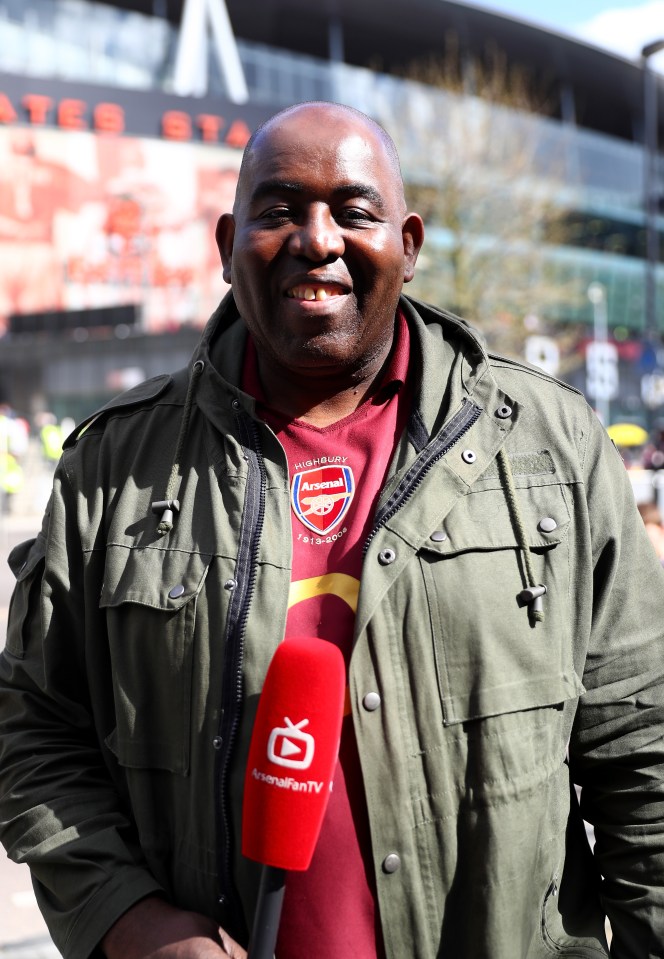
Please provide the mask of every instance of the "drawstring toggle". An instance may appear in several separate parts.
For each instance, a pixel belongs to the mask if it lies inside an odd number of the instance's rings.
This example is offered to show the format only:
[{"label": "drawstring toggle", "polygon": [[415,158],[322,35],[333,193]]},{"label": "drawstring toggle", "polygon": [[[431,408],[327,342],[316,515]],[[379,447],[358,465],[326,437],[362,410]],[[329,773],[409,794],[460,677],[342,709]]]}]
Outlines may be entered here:
[{"label": "drawstring toggle", "polygon": [[529,613],[535,621],[543,621],[543,597],[547,592],[547,586],[541,585],[528,587],[524,589],[517,595],[517,599],[520,606],[528,605],[529,609]]},{"label": "drawstring toggle", "polygon": [[153,513],[163,513],[157,527],[157,534],[161,536],[170,531],[173,527],[175,515],[180,512],[180,504],[178,499],[174,498],[174,494],[179,492],[179,474],[185,439],[188,433],[191,416],[194,405],[194,396],[197,379],[200,377],[205,365],[202,360],[197,360],[193,366],[188,385],[181,422],[178,434],[175,452],[170,474],[166,488],[164,500],[152,502],[151,507]]},{"label": "drawstring toggle", "polygon": [[179,500],[175,499],[156,501],[152,502],[151,506],[152,512],[156,514],[162,513],[160,521],[157,527],[157,531],[158,535],[163,535],[172,529],[174,521],[174,513],[179,513],[180,507]]}]

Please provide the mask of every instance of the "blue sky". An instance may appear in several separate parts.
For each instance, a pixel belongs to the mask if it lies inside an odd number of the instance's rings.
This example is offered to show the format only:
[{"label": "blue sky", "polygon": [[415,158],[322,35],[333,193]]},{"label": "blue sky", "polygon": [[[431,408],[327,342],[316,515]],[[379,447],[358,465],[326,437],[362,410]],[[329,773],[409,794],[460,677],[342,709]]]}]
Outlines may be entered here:
[{"label": "blue sky", "polygon": [[[464,0],[467,4],[493,10],[576,37],[630,59],[638,59],[639,53],[644,44],[664,37],[664,0],[476,0]],[[652,62],[657,69],[664,71],[664,53],[660,53]]]}]

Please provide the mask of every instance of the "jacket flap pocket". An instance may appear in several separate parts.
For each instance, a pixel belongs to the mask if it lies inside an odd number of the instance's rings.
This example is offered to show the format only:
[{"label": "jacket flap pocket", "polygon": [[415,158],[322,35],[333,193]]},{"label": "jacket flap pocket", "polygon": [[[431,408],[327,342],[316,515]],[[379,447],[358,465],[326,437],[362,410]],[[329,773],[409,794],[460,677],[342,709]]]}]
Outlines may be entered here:
[{"label": "jacket flap pocket", "polygon": [[16,578],[16,584],[12,594],[8,615],[5,648],[7,652],[18,658],[24,658],[29,630],[27,625],[33,600],[38,596],[46,551],[46,540],[41,532],[37,537],[16,545],[9,555],[8,563]]},{"label": "jacket flap pocket", "polygon": [[41,535],[23,542],[14,547],[8,555],[8,564],[17,581],[21,582],[30,576],[32,572],[45,555],[45,538]]},{"label": "jacket flap pocket", "polygon": [[446,697],[444,723],[448,725],[483,718],[559,705],[571,699],[576,699],[584,692],[584,688],[577,675],[572,670],[557,675],[550,673],[533,676],[515,675],[512,681],[508,681],[500,685],[479,684],[475,686],[466,685],[453,691]]},{"label": "jacket flap pocket", "polygon": [[[451,556],[468,550],[489,550],[515,548],[517,544],[514,511],[510,509],[505,491],[501,489],[485,489],[468,493],[458,501],[441,526],[422,546],[422,552],[444,556]],[[516,489],[516,506],[523,522],[526,540],[531,549],[545,549],[560,543],[568,536],[570,518],[568,508],[561,487],[556,485]]]},{"label": "jacket flap pocket", "polygon": [[100,599],[100,607],[114,607],[126,603],[134,603],[166,611],[179,610],[199,593],[213,555],[151,548],[134,548],[112,545],[107,548],[104,579]]},{"label": "jacket flap pocket", "polygon": [[100,603],[105,610],[117,727],[107,743],[121,765],[130,768],[156,768],[187,776],[190,756],[192,683],[197,606],[213,555],[153,548],[133,548],[111,545],[106,549],[105,576]]},{"label": "jacket flap pocket", "polygon": [[[418,555],[426,589],[444,721],[449,724],[557,706],[582,694],[583,688],[574,668],[569,618],[570,572],[568,537],[571,524],[565,489],[558,484],[516,489],[516,503],[508,504],[506,492],[499,488],[475,490],[461,498],[447,516],[441,529],[432,533]],[[516,528],[521,521],[527,545],[533,582],[546,588],[540,605],[543,619],[535,620],[520,597],[528,583]]]}]

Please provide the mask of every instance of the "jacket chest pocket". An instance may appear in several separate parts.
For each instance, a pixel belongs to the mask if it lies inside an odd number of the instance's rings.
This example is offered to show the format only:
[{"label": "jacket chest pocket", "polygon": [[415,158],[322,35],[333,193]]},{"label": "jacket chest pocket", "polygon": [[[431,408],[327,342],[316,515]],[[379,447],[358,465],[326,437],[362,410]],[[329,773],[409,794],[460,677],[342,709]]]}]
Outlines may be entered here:
[{"label": "jacket chest pocket", "polygon": [[39,536],[18,545],[12,550],[8,558],[9,565],[16,577],[16,584],[10,601],[5,646],[6,652],[18,658],[24,658],[27,639],[26,624],[29,618],[30,609],[37,598],[44,569],[45,551],[45,539],[41,533]]},{"label": "jacket chest pocket", "polygon": [[520,606],[517,598],[526,585],[525,563],[515,530],[515,521],[502,489],[483,489],[469,494],[457,503],[438,532],[419,550],[432,630],[433,651],[444,726],[464,743],[467,781],[483,782],[483,788],[501,790],[504,783],[532,785],[535,768],[543,776],[559,766],[563,759],[562,704],[584,691],[573,667],[569,595],[570,591],[568,547],[570,519],[563,487],[556,485],[517,489],[518,506],[536,584],[545,584],[547,591],[543,599],[544,621],[533,624],[526,606]]},{"label": "jacket chest pocket", "polygon": [[210,555],[142,548],[112,546],[107,549],[104,583],[99,606],[106,611],[116,718],[116,727],[106,741],[122,765],[135,768],[159,768],[186,775],[189,769],[194,631],[198,601],[211,560]]}]

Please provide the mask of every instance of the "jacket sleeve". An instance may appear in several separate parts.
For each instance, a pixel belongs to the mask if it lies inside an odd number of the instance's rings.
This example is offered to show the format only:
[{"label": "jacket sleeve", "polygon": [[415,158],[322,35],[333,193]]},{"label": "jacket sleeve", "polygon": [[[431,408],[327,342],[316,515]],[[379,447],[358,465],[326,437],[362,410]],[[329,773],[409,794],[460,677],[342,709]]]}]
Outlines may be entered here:
[{"label": "jacket sleeve", "polygon": [[86,674],[86,629],[94,619],[89,609],[90,591],[84,587],[84,559],[75,518],[75,499],[60,465],[39,537],[15,549],[9,559],[17,580],[10,607],[6,647],[0,657],[0,838],[12,860],[30,866],[37,899],[55,944],[67,959],[85,959],[102,956],[97,944],[114,921],[135,902],[160,888],[145,866],[129,817],[123,811],[122,793],[105,761],[94,719],[95,711]]},{"label": "jacket sleeve", "polygon": [[663,955],[664,931],[664,574],[636,508],[628,473],[604,431],[591,412],[585,465],[586,497],[593,562],[592,622],[582,678],[586,692],[581,699],[570,745],[570,761],[574,780],[582,787],[581,807],[584,818],[594,826],[596,840],[595,851],[602,880],[602,897],[613,932],[612,954],[621,959],[654,959]]}]

